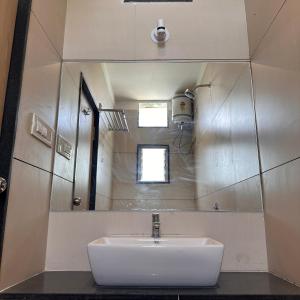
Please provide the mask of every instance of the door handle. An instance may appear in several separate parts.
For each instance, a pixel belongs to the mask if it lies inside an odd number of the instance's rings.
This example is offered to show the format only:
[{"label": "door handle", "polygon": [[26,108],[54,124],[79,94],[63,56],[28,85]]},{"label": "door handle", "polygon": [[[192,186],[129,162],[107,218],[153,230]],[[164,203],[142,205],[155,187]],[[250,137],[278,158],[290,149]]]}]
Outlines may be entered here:
[{"label": "door handle", "polygon": [[4,178],[0,177],[0,194],[4,192],[7,188],[7,182]]},{"label": "door handle", "polygon": [[80,206],[82,201],[83,200],[79,197],[75,197],[73,200],[73,205],[76,206]]}]

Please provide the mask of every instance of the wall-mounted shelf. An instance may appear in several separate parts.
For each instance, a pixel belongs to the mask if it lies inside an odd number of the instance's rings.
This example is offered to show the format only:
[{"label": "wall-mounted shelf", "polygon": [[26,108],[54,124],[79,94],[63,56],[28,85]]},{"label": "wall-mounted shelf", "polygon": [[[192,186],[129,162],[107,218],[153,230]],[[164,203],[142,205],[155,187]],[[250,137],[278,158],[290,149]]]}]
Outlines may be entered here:
[{"label": "wall-mounted shelf", "polygon": [[99,106],[100,117],[103,117],[103,119],[109,131],[121,131],[128,132],[129,130],[126,118],[125,111],[121,109],[102,109],[101,103]]}]

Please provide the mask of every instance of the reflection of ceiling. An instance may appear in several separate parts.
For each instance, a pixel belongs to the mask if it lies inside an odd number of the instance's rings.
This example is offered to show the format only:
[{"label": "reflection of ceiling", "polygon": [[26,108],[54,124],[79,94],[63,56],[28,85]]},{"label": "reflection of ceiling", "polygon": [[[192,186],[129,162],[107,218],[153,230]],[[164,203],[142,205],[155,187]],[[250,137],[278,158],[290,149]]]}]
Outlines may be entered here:
[{"label": "reflection of ceiling", "polygon": [[167,100],[177,93],[182,92],[187,88],[192,88],[199,80],[205,66],[203,63],[176,63],[156,62],[150,63],[106,63],[105,66],[112,88],[116,100]]}]

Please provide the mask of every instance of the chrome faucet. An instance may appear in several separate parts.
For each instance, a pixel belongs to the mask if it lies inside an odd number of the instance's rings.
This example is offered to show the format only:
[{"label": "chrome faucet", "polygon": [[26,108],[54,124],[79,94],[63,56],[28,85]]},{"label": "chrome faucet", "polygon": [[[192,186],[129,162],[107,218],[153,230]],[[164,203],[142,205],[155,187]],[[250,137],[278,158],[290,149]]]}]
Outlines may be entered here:
[{"label": "chrome faucet", "polygon": [[160,218],[159,213],[153,213],[152,216],[152,237],[155,238],[160,238]]}]

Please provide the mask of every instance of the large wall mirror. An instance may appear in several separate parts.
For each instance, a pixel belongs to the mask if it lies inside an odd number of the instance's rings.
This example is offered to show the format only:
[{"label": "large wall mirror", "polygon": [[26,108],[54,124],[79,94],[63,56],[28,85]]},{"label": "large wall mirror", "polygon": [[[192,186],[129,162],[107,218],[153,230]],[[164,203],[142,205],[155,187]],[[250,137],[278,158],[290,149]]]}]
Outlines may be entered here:
[{"label": "large wall mirror", "polygon": [[248,63],[163,62],[134,62],[100,63],[64,62],[62,69],[53,182],[51,201],[51,211],[84,211],[89,210],[112,211],[128,211],[161,210],[255,212],[262,210],[258,155],[254,108],[252,94],[250,67]]}]

